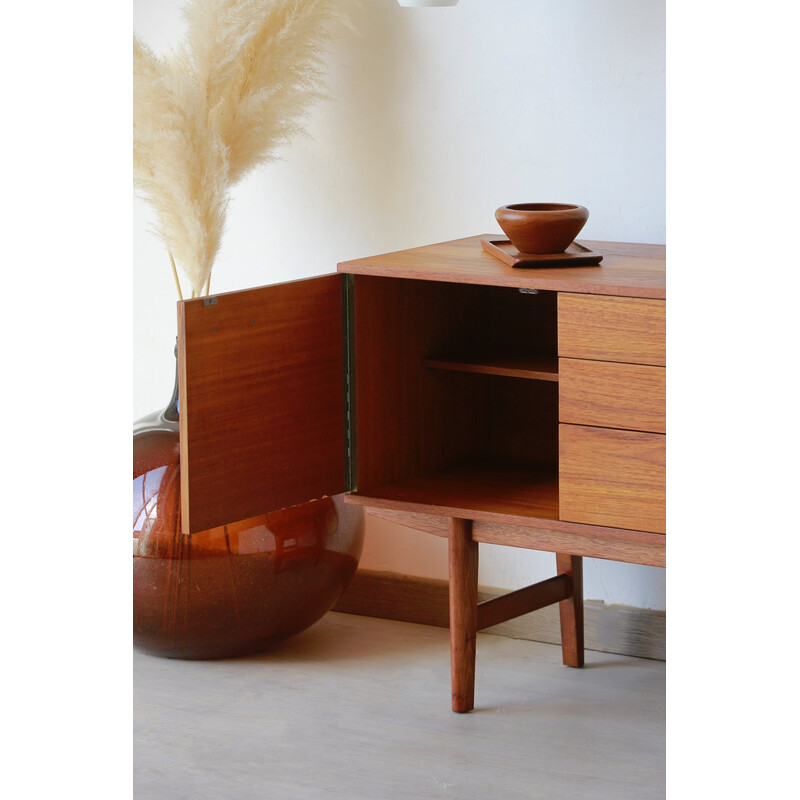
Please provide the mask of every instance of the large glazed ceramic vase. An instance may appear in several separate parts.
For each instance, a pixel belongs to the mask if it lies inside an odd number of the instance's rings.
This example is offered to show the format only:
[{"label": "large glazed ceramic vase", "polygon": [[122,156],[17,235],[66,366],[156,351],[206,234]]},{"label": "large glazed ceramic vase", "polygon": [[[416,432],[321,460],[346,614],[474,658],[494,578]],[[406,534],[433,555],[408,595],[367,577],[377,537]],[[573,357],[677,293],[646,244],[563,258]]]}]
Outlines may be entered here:
[{"label": "large glazed ceramic vase", "polygon": [[171,401],[165,409],[143,418],[133,425],[133,637],[135,649],[159,656],[193,659],[223,658],[259,652],[315,623],[334,605],[355,573],[363,542],[363,517],[360,508],[344,505],[342,496],[328,497],[189,535],[181,533],[178,380]]}]

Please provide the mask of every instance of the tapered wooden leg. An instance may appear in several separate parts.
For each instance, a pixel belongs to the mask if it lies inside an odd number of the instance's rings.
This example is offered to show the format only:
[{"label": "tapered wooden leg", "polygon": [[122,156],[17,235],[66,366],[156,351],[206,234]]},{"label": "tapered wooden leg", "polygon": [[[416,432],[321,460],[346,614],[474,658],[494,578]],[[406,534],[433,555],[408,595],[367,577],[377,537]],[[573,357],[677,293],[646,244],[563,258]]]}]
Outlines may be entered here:
[{"label": "tapered wooden leg", "polygon": [[557,573],[570,575],[573,589],[571,597],[559,603],[563,663],[568,666],[579,667],[584,666],[584,625],[583,602],[583,568],[582,557],[565,554],[556,554]]},{"label": "tapered wooden leg", "polygon": [[449,602],[450,624],[452,709],[456,712],[467,712],[474,708],[475,660],[476,654],[478,579],[478,543],[471,539],[471,520],[451,519],[449,527]]}]

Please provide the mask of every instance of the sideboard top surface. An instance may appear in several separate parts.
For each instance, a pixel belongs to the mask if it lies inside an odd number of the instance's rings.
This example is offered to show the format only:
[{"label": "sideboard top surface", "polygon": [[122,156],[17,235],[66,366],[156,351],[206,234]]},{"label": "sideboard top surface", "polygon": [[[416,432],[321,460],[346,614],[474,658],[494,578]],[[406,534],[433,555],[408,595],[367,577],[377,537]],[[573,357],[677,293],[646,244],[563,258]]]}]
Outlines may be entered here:
[{"label": "sideboard top surface", "polygon": [[344,273],[438,281],[538,289],[542,290],[661,299],[666,299],[665,264],[665,245],[578,240],[580,244],[605,256],[600,265],[585,267],[516,268],[508,266],[483,250],[480,235],[339,263],[338,271]]}]

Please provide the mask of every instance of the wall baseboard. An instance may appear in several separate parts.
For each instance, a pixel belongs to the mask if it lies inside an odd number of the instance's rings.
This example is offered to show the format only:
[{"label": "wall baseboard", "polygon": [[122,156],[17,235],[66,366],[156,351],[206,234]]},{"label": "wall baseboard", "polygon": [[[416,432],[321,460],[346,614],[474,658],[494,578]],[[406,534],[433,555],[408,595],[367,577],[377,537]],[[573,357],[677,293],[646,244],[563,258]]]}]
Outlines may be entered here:
[{"label": "wall baseboard", "polygon": [[[334,607],[334,611],[444,627],[449,626],[449,598],[447,581],[359,569],[347,590]],[[584,605],[585,648],[591,650],[666,661],[666,612],[605,604],[598,601],[586,601]],[[485,633],[555,644],[561,643],[558,607],[554,605],[484,630]],[[502,590],[480,587],[479,602],[503,594]]]}]

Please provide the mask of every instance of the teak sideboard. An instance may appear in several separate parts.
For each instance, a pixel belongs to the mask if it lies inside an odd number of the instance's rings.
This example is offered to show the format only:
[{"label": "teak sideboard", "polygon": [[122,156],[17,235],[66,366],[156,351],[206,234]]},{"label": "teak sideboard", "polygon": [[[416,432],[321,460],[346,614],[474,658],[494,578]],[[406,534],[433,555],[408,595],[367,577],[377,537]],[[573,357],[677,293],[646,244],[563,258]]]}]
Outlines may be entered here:
[{"label": "teak sideboard", "polygon": [[[183,530],[188,534],[325,496],[348,492],[348,500],[386,518],[449,539],[452,708],[460,712],[473,709],[476,631],[554,603],[559,603],[564,664],[583,665],[582,557],[665,566],[665,247],[658,245],[582,241],[605,257],[598,267],[512,268],[486,253],[477,236],[338,264],[338,274],[179,302],[179,362]],[[553,578],[478,605],[478,547],[481,542],[555,552],[557,573]]]}]

